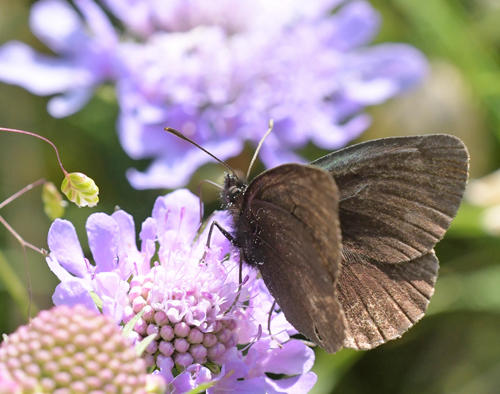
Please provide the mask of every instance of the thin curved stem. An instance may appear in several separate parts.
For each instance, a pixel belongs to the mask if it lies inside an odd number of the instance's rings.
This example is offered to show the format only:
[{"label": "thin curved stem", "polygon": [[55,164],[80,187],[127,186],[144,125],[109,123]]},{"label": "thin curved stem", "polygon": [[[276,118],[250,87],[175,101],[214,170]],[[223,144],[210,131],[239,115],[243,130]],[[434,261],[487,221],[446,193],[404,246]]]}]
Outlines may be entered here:
[{"label": "thin curved stem", "polygon": [[28,185],[1,203],[0,204],[0,209],[2,208],[12,201],[26,192],[42,184],[46,183],[46,179],[42,178]]},{"label": "thin curved stem", "polygon": [[50,144],[54,149],[60,166],[65,176],[69,176],[67,172],[64,168],[60,159],[59,153],[55,144],[46,138],[34,133],[16,129],[13,129],[0,127],[0,130],[10,132],[24,134],[32,136],[40,139]]},{"label": "thin curved stem", "polygon": [[44,254],[43,250],[27,242],[9,225],[1,215],[0,218],[0,223],[2,223],[14,236],[21,244],[24,247],[28,247],[37,252],[43,255],[45,255]]}]

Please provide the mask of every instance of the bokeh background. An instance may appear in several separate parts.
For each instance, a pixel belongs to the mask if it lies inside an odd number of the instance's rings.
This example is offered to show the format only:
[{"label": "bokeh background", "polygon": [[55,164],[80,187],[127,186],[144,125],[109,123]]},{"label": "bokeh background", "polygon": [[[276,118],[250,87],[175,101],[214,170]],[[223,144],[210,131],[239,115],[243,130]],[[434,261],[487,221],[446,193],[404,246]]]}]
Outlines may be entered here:
[{"label": "bokeh background", "polygon": [[[494,178],[470,199],[474,202],[465,201],[445,238],[435,247],[442,266],[428,314],[402,338],[367,352],[341,351],[333,356],[318,349],[315,370],[319,378],[313,393],[402,393],[491,394],[500,392],[500,233],[496,234],[494,212],[490,208],[500,203],[498,182]],[[500,168],[500,0],[371,0],[373,5],[383,16],[382,29],[375,42],[406,42],[418,48],[428,57],[431,67],[428,77],[419,87],[388,102],[368,109],[374,123],[356,142],[380,137],[447,132],[463,139],[470,151],[471,179],[478,179]],[[31,131],[47,137],[57,145],[67,171],[81,171],[94,178],[100,189],[100,203],[93,209],[69,206],[64,217],[74,223],[82,243],[86,248],[85,221],[90,213],[98,211],[112,213],[117,205],[133,215],[137,225],[150,215],[155,198],[167,190],[134,190],[128,182],[124,172],[131,167],[145,169],[149,161],[134,161],[125,154],[119,143],[115,128],[118,107],[111,87],[103,85],[89,104],[77,114],[61,119],[52,118],[46,111],[47,98],[35,96],[19,87],[0,83],[0,126]],[[60,185],[63,178],[53,150],[48,144],[34,138],[0,131],[0,202],[40,177]],[[21,246],[5,228],[0,228],[0,332],[9,333],[27,320],[27,298],[25,264]],[[44,249],[50,220],[44,215],[39,188],[27,193],[0,210],[0,214],[25,240]],[[0,44],[16,38],[43,52],[49,52],[30,32],[28,24],[29,8],[35,2],[24,0],[0,0]],[[50,308],[52,291],[58,283],[40,255],[28,250],[27,262],[34,302],[31,310]],[[189,186],[194,193],[201,178],[220,183],[223,172],[218,164],[207,164],[197,171]],[[228,160],[233,167],[246,170],[254,149],[249,146],[238,157]],[[216,192],[207,187],[203,195],[208,210],[217,209]],[[301,152],[309,159],[318,158],[327,152],[310,145]]]}]

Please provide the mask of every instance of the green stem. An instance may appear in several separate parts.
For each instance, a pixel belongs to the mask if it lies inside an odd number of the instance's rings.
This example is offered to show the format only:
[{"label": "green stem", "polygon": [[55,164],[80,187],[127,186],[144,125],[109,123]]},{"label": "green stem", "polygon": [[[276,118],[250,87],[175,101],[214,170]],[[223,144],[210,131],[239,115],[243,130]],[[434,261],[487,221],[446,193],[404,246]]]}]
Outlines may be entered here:
[{"label": "green stem", "polygon": [[30,303],[30,299],[28,293],[26,289],[5,258],[0,250],[0,279],[3,283],[7,291],[14,301],[20,310],[27,311],[31,309],[35,315],[39,310],[35,303]]}]

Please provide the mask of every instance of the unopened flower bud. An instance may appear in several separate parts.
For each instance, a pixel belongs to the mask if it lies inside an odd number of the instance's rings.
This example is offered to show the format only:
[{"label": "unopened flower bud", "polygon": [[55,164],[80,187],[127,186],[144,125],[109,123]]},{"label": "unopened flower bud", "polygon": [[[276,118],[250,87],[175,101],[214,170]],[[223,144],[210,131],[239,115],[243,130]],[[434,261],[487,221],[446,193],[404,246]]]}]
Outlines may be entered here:
[{"label": "unopened flower bud", "polygon": [[80,207],[88,206],[92,207],[98,204],[99,198],[98,199],[99,190],[93,179],[82,173],[74,172],[66,175],[62,183],[61,188],[62,192],[66,195],[68,199]]},{"label": "unopened flower bud", "polygon": [[192,328],[190,331],[188,336],[187,339],[191,344],[195,344],[202,343],[204,338],[204,336],[202,332],[198,329],[196,328]]},{"label": "unopened flower bud", "polygon": [[166,313],[163,311],[156,311],[155,314],[154,319],[157,325],[162,326],[168,324],[168,319]]},{"label": "unopened flower bud", "polygon": [[141,288],[141,294],[144,299],[148,299],[147,298],[153,286],[153,283],[151,282],[145,282]]},{"label": "unopened flower bud", "polygon": [[153,309],[150,305],[147,305],[143,308],[144,312],[142,316],[148,323],[152,323],[154,320],[154,315],[155,313]]},{"label": "unopened flower bud", "polygon": [[63,216],[67,203],[63,200],[61,195],[58,190],[52,182],[48,182],[43,185],[42,196],[42,200],[44,204],[44,212],[52,221]]},{"label": "unopened flower bud", "polygon": [[215,358],[221,356],[225,353],[226,349],[224,345],[220,343],[216,343],[215,345],[207,349],[207,353],[209,358]]},{"label": "unopened flower bud", "polygon": [[180,323],[175,324],[174,328],[174,332],[177,337],[181,337],[183,338],[188,337],[190,330],[190,329],[188,324],[184,322],[180,322]]},{"label": "unopened flower bud", "polygon": [[220,332],[216,334],[216,336],[218,340],[218,342],[222,343],[226,343],[231,337],[232,336],[232,332],[227,328],[223,328]]},{"label": "unopened flower bud", "polygon": [[176,338],[174,341],[174,349],[181,353],[184,353],[188,351],[190,345],[185,338]]},{"label": "unopened flower bud", "polygon": [[174,359],[175,363],[181,366],[186,367],[192,364],[194,360],[192,356],[188,353],[177,353],[174,355]]},{"label": "unopened flower bud", "polygon": [[159,345],[159,351],[165,356],[170,356],[174,353],[175,349],[172,343],[171,342],[161,341]]},{"label": "unopened flower bud", "polygon": [[205,347],[209,348],[213,346],[217,343],[217,338],[214,334],[210,333],[205,333],[204,336],[203,342],[202,342]]},{"label": "unopened flower bud", "polygon": [[136,323],[134,326],[134,330],[138,333],[144,336],[147,334],[147,330],[148,324],[144,319],[140,318]]},{"label": "unopened flower bud", "polygon": [[163,326],[160,330],[160,336],[166,341],[171,341],[174,337],[174,331],[172,327],[167,325],[168,326]]},{"label": "unopened flower bud", "polygon": [[197,345],[192,345],[189,350],[189,352],[193,357],[195,359],[203,359],[207,357],[207,348],[200,344],[195,344]]}]

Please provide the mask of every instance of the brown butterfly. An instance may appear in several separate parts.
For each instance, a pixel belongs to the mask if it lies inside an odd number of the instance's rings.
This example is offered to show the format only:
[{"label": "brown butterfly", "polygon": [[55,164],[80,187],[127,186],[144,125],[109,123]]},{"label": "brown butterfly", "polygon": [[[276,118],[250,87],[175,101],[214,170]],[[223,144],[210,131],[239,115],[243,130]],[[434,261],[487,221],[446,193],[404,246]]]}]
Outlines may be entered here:
[{"label": "brown butterfly", "polygon": [[372,140],[331,153],[307,165],[287,164],[265,171],[247,184],[231,173],[226,176],[222,198],[233,219],[232,243],[239,248],[246,263],[259,269],[264,281],[288,320],[298,331],[329,352],[337,352],[340,348],[369,349],[400,336],[424,315],[433,292],[439,264],[433,250],[435,244],[443,237],[460,205],[468,177],[468,152],[462,141],[453,136],[440,134]]}]

